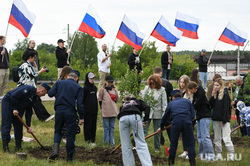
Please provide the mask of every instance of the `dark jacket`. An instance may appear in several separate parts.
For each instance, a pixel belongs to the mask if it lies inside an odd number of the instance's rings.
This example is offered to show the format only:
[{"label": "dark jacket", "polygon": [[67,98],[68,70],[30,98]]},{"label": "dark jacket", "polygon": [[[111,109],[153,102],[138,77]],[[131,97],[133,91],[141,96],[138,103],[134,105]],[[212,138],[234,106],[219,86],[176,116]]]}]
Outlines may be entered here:
[{"label": "dark jacket", "polygon": [[70,111],[73,113],[75,113],[76,105],[77,103],[77,109],[80,119],[84,119],[84,115],[83,96],[83,91],[82,87],[78,84],[71,78],[70,78],[66,80],[61,80],[56,82],[52,88],[48,91],[48,96],[51,97],[55,96],[56,94],[56,98],[54,106],[55,111],[63,111],[65,110]]},{"label": "dark jacket", "polygon": [[65,47],[61,48],[58,46],[56,48],[56,57],[58,61],[57,63],[57,67],[59,68],[63,68],[63,67],[68,65],[67,63],[68,53],[66,51]]},{"label": "dark jacket", "polygon": [[[169,55],[168,54],[166,50],[164,53],[163,51],[161,58],[161,62],[162,68],[167,68],[169,63],[168,58]],[[172,63],[170,65],[170,69],[171,69]],[[172,57],[172,53],[170,51],[170,53]],[[173,62],[173,56],[172,58],[172,62]]]},{"label": "dark jacket", "polygon": [[[244,102],[246,106],[250,106],[250,100],[245,98],[245,96],[250,96],[250,89],[246,90],[248,89],[244,88],[244,81],[246,77],[246,75],[243,80],[243,84],[239,87],[239,91],[237,96],[235,101],[235,99],[234,98],[235,103],[234,107],[237,108],[237,103],[238,101],[242,101]],[[232,87],[232,92],[234,93],[237,87],[235,83],[234,84]],[[231,92],[231,90],[229,87],[228,91]]]},{"label": "dark jacket", "polygon": [[133,53],[132,52],[129,56],[128,61],[129,69],[132,70],[136,67],[138,73],[140,73],[142,70],[141,62],[141,58],[139,57],[140,61],[139,59],[140,62],[139,63],[135,63],[136,57],[138,57],[139,56],[137,53],[137,55]]},{"label": "dark jacket", "polygon": [[[0,47],[0,69],[8,69],[9,67],[9,55],[7,50],[5,47],[4,50],[5,48],[5,53],[4,58],[3,55],[1,53],[3,49],[3,48],[3,47]],[[2,59],[2,57],[3,58],[3,62]]]},{"label": "dark jacket", "polygon": [[207,72],[207,68],[208,58],[204,55],[205,56],[200,55],[198,60],[197,61],[199,65],[199,72]]},{"label": "dark jacket", "polygon": [[170,102],[171,92],[173,91],[173,87],[171,83],[166,79],[165,78],[161,78],[162,80],[162,87],[164,87],[167,95],[167,99],[168,103]]},{"label": "dark jacket", "polygon": [[165,113],[162,118],[161,123],[161,129],[163,129],[167,122],[170,115],[172,114],[173,123],[177,120],[183,120],[190,121],[192,124],[192,119],[194,119],[195,115],[194,109],[192,103],[188,99],[177,97],[177,98],[169,103],[166,109]]},{"label": "dark jacket", "polygon": [[[26,59],[27,61],[28,56],[27,58],[28,55],[26,54],[30,51],[34,51],[36,54],[36,60],[35,61],[37,65],[39,71],[40,69],[40,63],[38,53],[37,51],[33,49],[27,48],[23,54],[22,59],[25,60]],[[32,65],[33,67],[33,64]]]},{"label": "dark jacket", "polygon": [[97,94],[97,87],[93,84],[90,83],[88,79],[88,74],[87,72],[85,79],[85,81],[83,89],[83,99],[84,109],[84,113],[87,114],[96,115],[98,111],[98,107]]},{"label": "dark jacket", "polygon": [[120,109],[120,113],[118,115],[118,119],[119,119],[123,116],[127,115],[138,114],[141,116],[143,111],[145,112],[145,116],[143,122],[149,121],[148,120],[149,118],[150,108],[144,101],[136,99],[137,98],[131,98],[131,99],[121,105]]},{"label": "dark jacket", "polygon": [[199,86],[196,92],[193,96],[193,100],[192,104],[193,102],[194,109],[196,112],[196,119],[199,120],[203,118],[207,118],[211,117],[211,112],[209,103],[206,97],[204,89],[200,86]]},{"label": "dark jacket", "polygon": [[230,122],[231,114],[231,101],[227,90],[225,87],[223,97],[220,101],[218,98],[218,96],[219,92],[217,92],[216,100],[213,95],[209,101],[211,108],[213,108],[212,120],[217,121],[222,121],[223,124],[227,123],[225,122]]}]

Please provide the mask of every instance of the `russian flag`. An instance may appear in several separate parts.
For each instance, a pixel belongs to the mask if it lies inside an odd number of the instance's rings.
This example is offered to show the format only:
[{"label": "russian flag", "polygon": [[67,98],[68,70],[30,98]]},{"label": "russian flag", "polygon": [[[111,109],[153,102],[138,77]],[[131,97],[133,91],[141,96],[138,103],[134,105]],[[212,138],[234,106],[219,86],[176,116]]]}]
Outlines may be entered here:
[{"label": "russian flag", "polygon": [[181,35],[192,39],[198,39],[198,36],[197,31],[200,23],[200,19],[196,18],[192,16],[177,12],[176,16],[175,25],[175,26],[184,33]]},{"label": "russian flag", "polygon": [[137,49],[142,49],[142,42],[145,36],[145,34],[141,32],[140,31],[137,25],[130,20],[125,14],[124,17],[119,29],[119,30],[116,37],[127,44],[132,46],[134,49],[139,50]]},{"label": "russian flag", "polygon": [[103,38],[105,36],[105,32],[102,28],[101,25],[103,24],[103,20],[97,14],[92,6],[89,6],[86,13],[78,30],[86,33],[96,38]]},{"label": "russian flag", "polygon": [[25,4],[20,0],[14,0],[13,3],[9,19],[8,23],[12,24],[14,26],[20,30],[26,38],[27,38],[32,26],[33,26],[36,16],[26,8]]},{"label": "russian flag", "polygon": [[246,42],[248,36],[246,32],[240,30],[230,22],[229,21],[228,25],[227,25],[219,39],[220,41],[230,44],[240,46],[244,46],[244,42]]},{"label": "russian flag", "polygon": [[171,24],[162,16],[152,32],[151,35],[152,36],[161,41],[172,46],[175,46],[177,41],[181,38],[183,32],[179,30],[174,26]]}]

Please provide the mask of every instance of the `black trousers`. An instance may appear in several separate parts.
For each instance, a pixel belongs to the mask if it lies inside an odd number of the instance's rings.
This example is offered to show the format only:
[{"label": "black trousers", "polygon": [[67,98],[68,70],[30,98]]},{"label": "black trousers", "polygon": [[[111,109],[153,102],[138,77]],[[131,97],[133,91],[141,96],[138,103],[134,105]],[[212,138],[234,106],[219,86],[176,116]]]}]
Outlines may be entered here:
[{"label": "black trousers", "polygon": [[36,115],[40,121],[44,121],[51,116],[47,111],[43,104],[42,103],[41,99],[39,99],[41,98],[37,96],[37,98],[35,104],[33,106],[34,111]]},{"label": "black trousers", "polygon": [[95,142],[96,132],[97,115],[98,114],[91,114],[85,113],[84,118],[84,135],[85,141],[94,143]]},{"label": "black trousers", "polygon": [[[246,125],[245,125],[241,127],[240,128],[240,129],[242,136],[247,136],[247,134]],[[240,126],[240,122],[239,111],[237,108],[235,113],[237,117],[237,121]]]}]

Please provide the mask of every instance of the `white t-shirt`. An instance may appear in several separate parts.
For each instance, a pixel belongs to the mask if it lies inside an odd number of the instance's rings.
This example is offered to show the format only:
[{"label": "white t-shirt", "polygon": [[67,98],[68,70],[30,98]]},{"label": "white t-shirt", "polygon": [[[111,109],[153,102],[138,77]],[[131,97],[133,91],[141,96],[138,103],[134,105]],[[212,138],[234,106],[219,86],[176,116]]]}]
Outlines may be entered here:
[{"label": "white t-shirt", "polygon": [[108,65],[111,64],[110,58],[109,58],[103,62],[101,61],[106,57],[105,52],[101,51],[100,51],[97,56],[98,64],[99,71],[102,71],[106,73],[110,73],[110,68],[108,68]]}]

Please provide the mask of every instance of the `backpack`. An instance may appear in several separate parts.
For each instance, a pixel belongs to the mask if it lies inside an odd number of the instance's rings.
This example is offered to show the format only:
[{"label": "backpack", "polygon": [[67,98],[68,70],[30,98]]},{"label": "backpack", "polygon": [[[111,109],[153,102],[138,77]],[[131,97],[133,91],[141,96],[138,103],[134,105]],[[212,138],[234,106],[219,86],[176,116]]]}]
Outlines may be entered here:
[{"label": "backpack", "polygon": [[18,72],[19,68],[24,62],[25,61],[21,62],[18,66],[14,66],[12,69],[12,74],[13,80],[14,82],[18,82],[20,78]]}]

